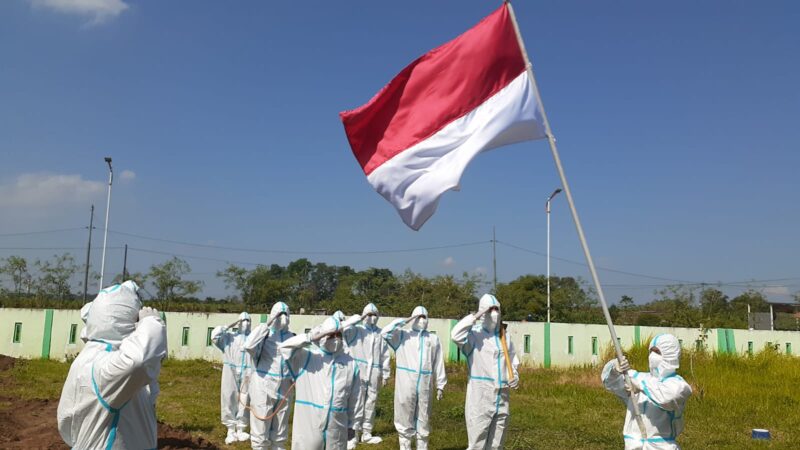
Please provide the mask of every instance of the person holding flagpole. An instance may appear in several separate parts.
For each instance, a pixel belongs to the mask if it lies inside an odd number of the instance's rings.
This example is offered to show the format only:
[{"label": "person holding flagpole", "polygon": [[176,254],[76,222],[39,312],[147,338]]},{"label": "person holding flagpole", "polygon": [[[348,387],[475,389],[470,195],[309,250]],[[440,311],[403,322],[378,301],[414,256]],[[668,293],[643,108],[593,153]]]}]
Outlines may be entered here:
[{"label": "person holding flagpole", "polygon": [[[355,109],[341,112],[340,116],[353,154],[373,188],[393,205],[406,225],[418,231],[435,213],[442,195],[447,191],[459,189],[462,176],[467,166],[481,153],[500,147],[529,140],[547,140],[570,210],[596,292],[605,317],[618,362],[624,359],[604,294],[556,145],[556,140],[547,119],[533,70],[511,3],[506,0],[500,7],[458,37],[430,51],[412,62],[365,104]],[[636,402],[631,402],[632,415],[642,437],[646,437],[646,428]],[[627,375],[623,375],[626,384],[632,383]]]}]

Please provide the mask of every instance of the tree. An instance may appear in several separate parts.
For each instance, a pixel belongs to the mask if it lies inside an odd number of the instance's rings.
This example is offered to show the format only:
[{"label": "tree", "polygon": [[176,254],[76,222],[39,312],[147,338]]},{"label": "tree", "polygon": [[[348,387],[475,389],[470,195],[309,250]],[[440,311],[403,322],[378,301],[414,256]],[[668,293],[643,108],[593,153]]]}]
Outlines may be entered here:
[{"label": "tree", "polygon": [[123,274],[118,274],[112,279],[112,284],[120,284],[125,281],[131,280],[135,282],[140,288],[145,286],[147,279],[148,275],[140,272],[136,272],[132,273],[128,272],[127,277],[123,279]]},{"label": "tree", "polygon": [[202,281],[183,280],[184,276],[191,272],[191,267],[185,260],[174,257],[160,265],[152,265],[147,276],[156,290],[158,299],[166,302],[166,307],[168,307],[170,301],[178,297],[184,297],[189,296],[198,292],[202,286]]},{"label": "tree", "polygon": [[37,280],[37,288],[38,294],[49,296],[62,300],[71,296],[71,287],[70,280],[79,270],[79,266],[75,265],[74,257],[68,253],[60,255],[54,255],[54,261],[44,261],[38,260],[34,263],[39,273],[39,277]]},{"label": "tree", "polygon": [[13,256],[13,255],[4,260],[3,264],[0,268],[0,274],[4,273],[10,276],[12,280],[14,293],[20,294],[24,285],[30,282],[31,276],[28,271],[27,260],[20,256]]},{"label": "tree", "polygon": [[229,266],[223,270],[218,271],[216,274],[217,277],[222,278],[227,289],[234,289],[239,292],[239,297],[243,302],[246,296],[249,284],[248,281],[250,273],[247,269],[230,263]]}]

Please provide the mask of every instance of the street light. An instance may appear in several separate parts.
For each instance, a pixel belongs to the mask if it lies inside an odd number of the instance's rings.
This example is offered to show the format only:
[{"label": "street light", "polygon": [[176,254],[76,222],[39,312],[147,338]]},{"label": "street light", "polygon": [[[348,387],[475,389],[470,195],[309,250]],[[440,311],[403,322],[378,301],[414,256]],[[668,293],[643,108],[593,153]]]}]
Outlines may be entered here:
[{"label": "street light", "polygon": [[562,188],[557,188],[548,198],[546,202],[547,233],[547,323],[550,323],[551,319],[551,305],[550,282],[550,220],[551,202],[554,197],[562,191]]},{"label": "street light", "polygon": [[107,204],[105,222],[105,229],[104,234],[102,255],[101,264],[100,279],[99,290],[103,289],[104,272],[105,264],[106,249],[108,229],[110,206],[111,194],[113,179],[112,157],[105,157],[104,159],[108,166],[109,172],[108,190],[107,199]]}]

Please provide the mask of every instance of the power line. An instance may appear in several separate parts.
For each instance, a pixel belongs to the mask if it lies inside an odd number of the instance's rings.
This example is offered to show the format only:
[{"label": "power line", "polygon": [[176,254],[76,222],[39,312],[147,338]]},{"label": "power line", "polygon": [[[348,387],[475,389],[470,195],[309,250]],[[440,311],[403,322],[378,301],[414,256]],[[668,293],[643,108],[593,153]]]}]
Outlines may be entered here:
[{"label": "power line", "polygon": [[437,246],[399,249],[361,250],[340,251],[298,250],[272,249],[257,249],[237,247],[222,246],[210,244],[205,244],[159,238],[117,231],[109,230],[109,233],[141,239],[187,246],[212,249],[244,252],[257,253],[284,254],[306,254],[329,255],[354,255],[373,254],[406,253],[428,251],[466,247],[489,244],[492,241],[486,240]]},{"label": "power line", "polygon": [[28,232],[8,233],[4,233],[0,234],[0,238],[1,237],[25,236],[30,235],[49,234],[69,231],[84,230],[86,227],[77,227],[75,228],[71,228],[59,229],[36,231]]},{"label": "power line", "polygon": [[[633,276],[658,280],[676,282],[684,284],[703,284],[698,282],[669,278],[661,277],[650,275],[631,272],[597,266],[597,269],[605,271],[623,274]],[[547,255],[544,253],[522,247],[501,241],[498,240],[497,243],[522,251],[546,257]],[[568,259],[557,257],[550,255],[551,258],[561,261],[586,267],[588,264]]]},{"label": "power line", "polygon": [[[85,250],[87,247],[0,247],[0,250],[9,250],[13,251],[22,250],[60,250]],[[107,249],[122,249],[125,247],[119,246],[108,246]]]}]

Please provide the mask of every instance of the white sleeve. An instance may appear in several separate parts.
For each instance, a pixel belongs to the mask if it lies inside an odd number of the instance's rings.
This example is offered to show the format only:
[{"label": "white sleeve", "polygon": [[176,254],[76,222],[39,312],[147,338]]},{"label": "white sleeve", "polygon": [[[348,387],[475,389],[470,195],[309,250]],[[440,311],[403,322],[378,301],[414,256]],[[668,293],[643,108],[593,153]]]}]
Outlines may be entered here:
[{"label": "white sleeve", "polygon": [[228,336],[227,330],[225,326],[216,326],[212,331],[211,336],[212,344],[220,350],[224,352],[225,348],[228,343]]},{"label": "white sleeve", "polygon": [[250,333],[245,342],[243,349],[254,358],[258,355],[262,343],[270,334],[270,328],[265,324],[260,324]]},{"label": "white sleeve", "polygon": [[391,360],[390,355],[388,349],[388,343],[381,341],[380,352],[382,375],[382,380],[388,380],[391,376]]},{"label": "white sleeve", "polygon": [[314,356],[309,347],[313,345],[309,338],[308,334],[302,333],[286,340],[279,345],[279,350],[282,356],[286,361],[287,366],[292,374],[292,377],[296,379],[302,371],[307,365],[310,359]]},{"label": "white sleeve", "polygon": [[451,332],[451,338],[466,356],[470,355],[474,349],[473,345],[469,341],[470,332],[476,320],[474,316],[471,314],[466,316],[456,324]]},{"label": "white sleeve", "polygon": [[616,395],[625,402],[627,402],[629,395],[625,388],[624,378],[615,368],[616,359],[612,359],[606,363],[601,373],[601,379],[605,388]]},{"label": "white sleeve", "polygon": [[688,399],[692,392],[690,386],[679,378],[667,378],[662,380],[650,374],[631,370],[631,381],[634,386],[645,394],[649,400],[659,408],[666,411],[674,411],[679,409],[680,405]]},{"label": "white sleeve", "polygon": [[397,350],[402,338],[402,326],[405,321],[405,319],[400,318],[396,319],[390,323],[381,330],[381,335],[383,338],[393,350]]},{"label": "white sleeve", "polygon": [[432,368],[433,370],[437,388],[439,390],[443,390],[447,383],[447,377],[445,369],[444,360],[442,350],[442,346],[438,338],[436,338],[435,345],[434,358],[432,362]]},{"label": "white sleeve", "polygon": [[162,359],[167,355],[166,336],[166,328],[160,318],[149,316],[141,320],[136,330],[122,341],[118,350],[112,352],[106,357],[98,360],[93,369],[93,376],[102,397],[111,407],[119,408],[129,400],[142,388],[148,385],[158,377]]}]

